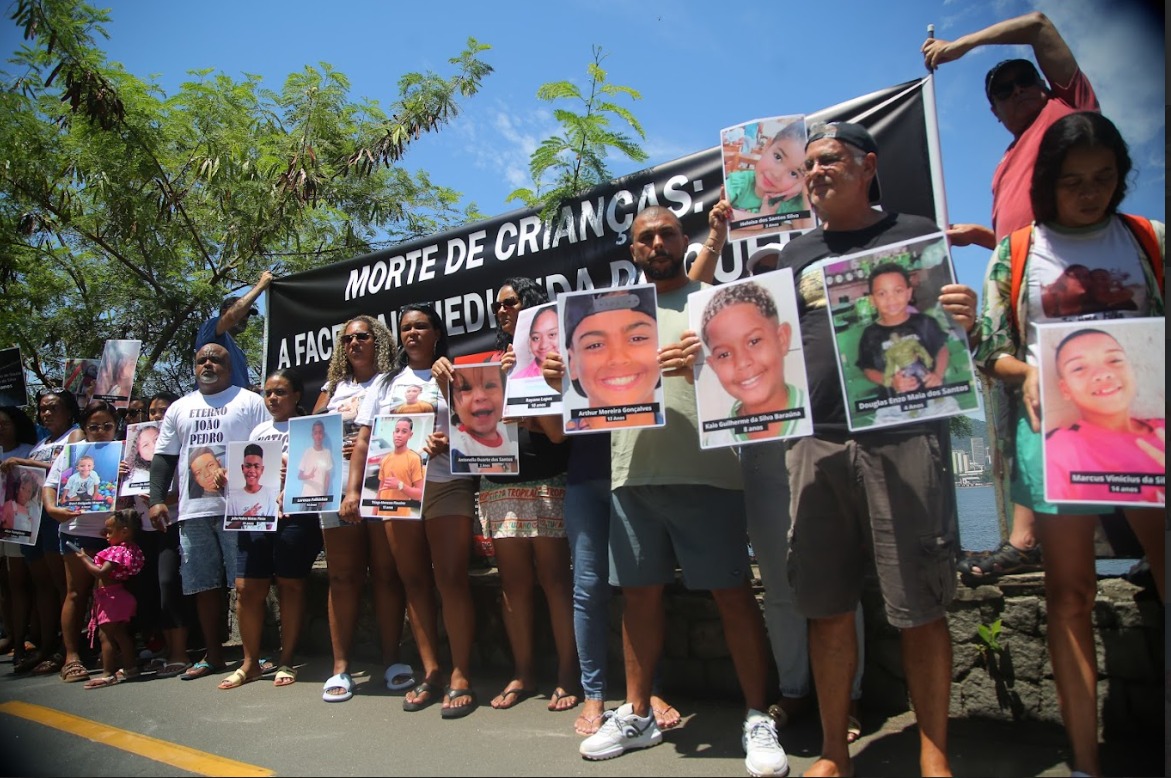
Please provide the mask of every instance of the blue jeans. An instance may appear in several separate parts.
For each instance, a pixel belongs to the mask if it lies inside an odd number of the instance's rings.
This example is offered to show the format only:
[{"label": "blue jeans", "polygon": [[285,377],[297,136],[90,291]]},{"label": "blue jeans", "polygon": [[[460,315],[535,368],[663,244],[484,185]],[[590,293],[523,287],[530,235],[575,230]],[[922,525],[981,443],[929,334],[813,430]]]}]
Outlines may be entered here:
[{"label": "blue jeans", "polygon": [[601,479],[578,483],[568,483],[564,505],[565,527],[570,546],[573,570],[573,584],[574,630],[580,664],[583,693],[587,700],[605,700],[610,598],[608,545],[610,520],[610,481]]},{"label": "blue jeans", "polygon": [[[796,609],[788,576],[788,536],[790,528],[790,488],[783,441],[741,446],[740,455],[745,491],[745,507],[749,537],[754,549],[764,588],[765,621],[779,677],[781,696],[788,698],[806,697],[811,691],[807,621]],[[862,610],[860,604],[854,617],[858,642],[858,665],[852,683],[851,699],[860,699],[864,657]]]}]

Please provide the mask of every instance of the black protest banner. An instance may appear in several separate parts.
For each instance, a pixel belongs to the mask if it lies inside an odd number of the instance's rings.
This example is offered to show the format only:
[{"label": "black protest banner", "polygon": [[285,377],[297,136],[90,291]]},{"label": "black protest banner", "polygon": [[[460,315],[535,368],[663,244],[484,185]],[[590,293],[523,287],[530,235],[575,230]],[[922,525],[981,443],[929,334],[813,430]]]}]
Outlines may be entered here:
[{"label": "black protest banner", "polygon": [[28,403],[27,389],[19,347],[0,349],[0,405],[21,407]]},{"label": "black protest banner", "polygon": [[[494,343],[494,320],[489,308],[503,280],[519,275],[543,282],[552,300],[560,292],[633,284],[638,274],[629,254],[629,228],[637,212],[648,205],[663,205],[678,215],[690,240],[688,262],[698,253],[707,234],[707,212],[718,199],[722,182],[720,151],[715,147],[614,181],[594,189],[563,208],[553,220],[544,223],[533,210],[519,210],[485,221],[274,281],[268,291],[266,372],[293,365],[303,374],[310,405],[323,382],[336,337],[345,321],[361,313],[379,317],[395,332],[398,308],[409,303],[432,303],[448,327],[453,356],[491,350]],[[807,121],[855,121],[871,129],[881,150],[879,175],[885,209],[936,218],[924,99],[925,79],[880,90],[807,115]],[[754,238],[726,245],[715,276],[718,283],[740,278],[748,255],[757,247]]]}]

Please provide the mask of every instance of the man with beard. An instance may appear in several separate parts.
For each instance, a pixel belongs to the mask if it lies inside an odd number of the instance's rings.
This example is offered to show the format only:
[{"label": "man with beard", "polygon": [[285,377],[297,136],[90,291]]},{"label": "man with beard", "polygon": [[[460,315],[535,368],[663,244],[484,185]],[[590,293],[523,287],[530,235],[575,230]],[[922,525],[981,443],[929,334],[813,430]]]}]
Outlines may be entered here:
[{"label": "man with beard", "polygon": [[752,775],[785,775],[789,767],[770,718],[764,713],[768,655],[763,620],[749,584],[743,497],[738,461],[731,449],[700,450],[692,366],[701,346],[696,334],[687,330],[687,295],[704,287],[684,274],[684,256],[689,242],[675,213],[654,205],[639,212],[631,228],[631,257],[656,289],[659,343],[659,365],[663,372],[667,426],[658,428],[626,429],[612,431],[611,584],[624,588],[623,628],[627,691],[625,704],[607,714],[601,729],[581,743],[580,754],[590,760],[609,759],[630,749],[654,746],[663,739],[651,708],[652,675],[662,653],[665,627],[664,586],[673,582],[677,562],[689,589],[709,589],[720,611],[724,631],[748,709],[741,736],[748,770]]},{"label": "man with beard", "polygon": [[[228,442],[248,440],[251,429],[271,418],[260,396],[232,384],[232,367],[227,349],[215,343],[202,346],[195,354],[196,390],[172,403],[163,418],[151,465],[149,519],[157,531],[165,531],[172,518],[165,499],[180,459],[186,463],[193,448],[210,447],[222,457]],[[178,515],[181,551],[181,574],[184,595],[196,595],[197,612],[206,644],[206,655],[182,676],[186,681],[223,670],[224,662],[219,626],[226,606],[223,594],[236,578],[236,535],[224,531],[226,473],[221,467],[209,475],[217,488],[213,491],[196,490],[200,497],[193,497],[187,481],[193,477],[189,467],[180,468]],[[175,638],[185,645],[186,628]]]},{"label": "man with beard", "polygon": [[[939,228],[929,219],[875,210],[870,203],[878,162],[878,147],[869,132],[858,124],[837,123],[811,128],[805,156],[806,189],[822,225],[788,243],[779,256],[779,267],[792,269],[798,292],[798,312],[809,381],[814,436],[791,440],[786,459],[793,505],[788,570],[797,609],[809,620],[809,646],[823,732],[822,755],[805,775],[852,775],[852,765],[847,743],[851,680],[858,664],[854,614],[861,594],[864,573],[873,558],[890,623],[901,630],[903,662],[920,734],[920,766],[923,775],[949,775],[946,735],[951,674],[951,643],[945,614],[955,590],[956,516],[953,486],[949,470],[948,421],[943,419],[859,433],[849,431],[821,268],[833,258],[937,232]],[[964,285],[944,285],[939,303],[969,331],[974,323],[976,294]]]}]

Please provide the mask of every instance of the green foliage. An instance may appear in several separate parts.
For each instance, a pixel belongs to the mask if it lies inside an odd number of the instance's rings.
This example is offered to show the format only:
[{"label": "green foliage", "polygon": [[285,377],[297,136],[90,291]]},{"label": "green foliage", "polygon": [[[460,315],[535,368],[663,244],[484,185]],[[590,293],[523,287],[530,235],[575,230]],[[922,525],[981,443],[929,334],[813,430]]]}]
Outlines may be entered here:
[{"label": "green foliage", "polygon": [[982,624],[977,627],[978,636],[983,644],[982,650],[998,654],[1003,651],[1003,647],[998,640],[1001,632],[1002,622],[1000,618],[989,624]]},{"label": "green foliage", "polygon": [[543,218],[551,218],[564,202],[612,178],[605,162],[608,155],[617,153],[639,163],[649,157],[634,138],[612,127],[612,120],[621,120],[641,138],[646,138],[641,124],[629,109],[614,100],[624,96],[632,100],[642,99],[638,91],[626,86],[607,83],[607,73],[600,67],[605,55],[596,45],[593,49],[594,61],[588,66],[589,94],[585,97],[576,85],[567,81],[545,83],[538,89],[537,98],[548,102],[567,101],[580,104],[583,110],[580,114],[563,108],[555,108],[554,116],[561,125],[561,133],[544,139],[529,159],[532,188],[520,188],[512,192],[507,199],[520,201],[530,207],[540,209]]},{"label": "green foliage", "polygon": [[[135,338],[145,342],[139,389],[176,388],[187,383],[195,332],[228,290],[251,284],[264,268],[279,276],[370,251],[375,242],[395,243],[481,218],[474,206],[459,210],[459,193],[396,165],[422,134],[438,131],[458,113],[460,100],[473,96],[492,69],[480,57],[489,47],[469,37],[464,52],[450,60],[453,74],[409,73],[398,79],[399,96],[385,109],[376,101],[351,101],[349,79],[324,62],[289,75],[280,89],[265,89],[257,75],[236,79],[209,69],[194,71],[173,96],[108,61],[94,40],[110,16],[77,0],[18,0],[12,17],[25,39],[0,78],[0,291],[7,303],[0,312],[0,341],[20,345],[27,368],[45,383],[57,377],[64,357],[97,357],[106,338]],[[259,332],[241,344],[255,347]]]},{"label": "green foliage", "polygon": [[961,415],[949,417],[949,423],[950,433],[953,437],[960,438],[971,438],[973,435],[973,426],[971,417]]}]

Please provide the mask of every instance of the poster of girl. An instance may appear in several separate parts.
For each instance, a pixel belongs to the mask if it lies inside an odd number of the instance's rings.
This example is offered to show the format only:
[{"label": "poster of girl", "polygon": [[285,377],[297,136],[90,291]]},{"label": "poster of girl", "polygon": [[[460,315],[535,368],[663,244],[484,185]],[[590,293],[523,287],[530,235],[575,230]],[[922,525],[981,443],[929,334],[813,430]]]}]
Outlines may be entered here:
[{"label": "poster of girl", "polygon": [[509,418],[539,415],[559,415],[561,411],[561,395],[553,390],[544,380],[541,367],[546,356],[558,350],[560,328],[556,303],[548,303],[544,305],[523,309],[518,313],[513,346],[516,356],[516,365],[508,377],[506,385],[506,414]]},{"label": "poster of girl", "polygon": [[805,118],[801,114],[757,119],[724,129],[720,134],[726,196],[733,208],[729,237],[734,241],[754,235],[772,234],[813,228],[815,222],[804,191],[804,153],[807,136]]},{"label": "poster of girl", "polygon": [[31,546],[36,544],[42,508],[40,497],[46,471],[39,468],[16,466],[0,477],[0,540]]},{"label": "poster of girl", "polygon": [[500,363],[493,362],[480,365],[458,365],[454,367],[449,392],[451,474],[517,473],[519,468],[519,451],[516,425],[503,423],[505,378]]},{"label": "poster of girl", "polygon": [[120,468],[121,482],[119,496],[136,496],[149,494],[150,469],[159,432],[160,422],[145,422],[128,425],[123,460]]},{"label": "poster of girl", "polygon": [[134,382],[137,363],[141,348],[141,340],[106,340],[93,389],[93,399],[101,399],[109,402],[119,409],[125,409],[128,405]]}]

